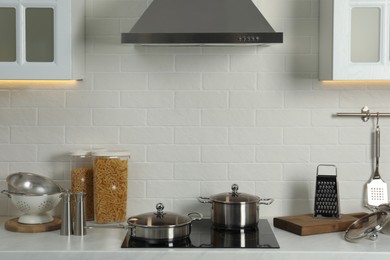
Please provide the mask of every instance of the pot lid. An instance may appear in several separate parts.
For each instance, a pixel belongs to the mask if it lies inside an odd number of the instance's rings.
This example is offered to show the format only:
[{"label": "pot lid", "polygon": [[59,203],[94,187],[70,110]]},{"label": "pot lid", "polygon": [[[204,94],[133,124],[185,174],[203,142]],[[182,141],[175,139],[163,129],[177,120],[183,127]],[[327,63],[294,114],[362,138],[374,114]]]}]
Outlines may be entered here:
[{"label": "pot lid", "polygon": [[230,203],[248,203],[257,202],[261,199],[258,196],[245,193],[240,193],[238,192],[239,186],[236,184],[231,185],[232,192],[230,192],[222,193],[210,196],[210,200],[215,201],[213,202]]},{"label": "pot lid", "polygon": [[170,212],[163,212],[164,206],[161,202],[156,205],[157,212],[151,212],[138,215],[130,217],[127,221],[128,224],[131,225],[151,227],[166,227],[179,226],[186,225],[192,222],[192,218],[186,215],[182,215]]},{"label": "pot lid", "polygon": [[377,237],[377,233],[383,228],[383,226],[387,221],[387,213],[383,211],[378,211],[367,215],[355,221],[349,226],[345,232],[344,238],[348,241],[353,242],[366,237],[374,241]]}]

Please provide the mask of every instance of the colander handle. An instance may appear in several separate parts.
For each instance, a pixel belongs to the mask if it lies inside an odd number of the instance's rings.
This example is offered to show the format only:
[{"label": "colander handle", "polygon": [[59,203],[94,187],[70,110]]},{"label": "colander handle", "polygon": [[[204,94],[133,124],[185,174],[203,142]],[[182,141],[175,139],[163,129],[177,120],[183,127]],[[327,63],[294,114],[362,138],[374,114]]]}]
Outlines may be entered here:
[{"label": "colander handle", "polygon": [[7,190],[2,190],[1,193],[4,194],[10,198],[11,198],[11,195],[9,191]]},{"label": "colander handle", "polygon": [[7,190],[3,190],[0,192],[6,195],[10,198],[11,198],[11,195],[27,195],[23,193],[13,192]]}]

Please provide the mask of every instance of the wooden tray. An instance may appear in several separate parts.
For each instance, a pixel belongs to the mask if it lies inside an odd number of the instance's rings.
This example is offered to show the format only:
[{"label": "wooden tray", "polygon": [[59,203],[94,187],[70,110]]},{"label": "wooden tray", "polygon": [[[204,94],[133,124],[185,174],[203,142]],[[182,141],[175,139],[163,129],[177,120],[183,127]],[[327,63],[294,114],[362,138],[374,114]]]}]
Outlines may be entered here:
[{"label": "wooden tray", "polygon": [[54,220],[48,223],[40,224],[23,224],[18,222],[18,218],[14,218],[9,220],[5,222],[5,229],[13,232],[32,233],[45,232],[50,231],[57,230],[61,228],[61,220],[59,217],[53,216]]},{"label": "wooden tray", "polygon": [[273,225],[278,228],[288,231],[301,236],[334,232],[345,231],[349,226],[351,224],[358,219],[368,214],[364,212],[358,212],[360,213],[342,214],[340,218],[324,218],[314,217],[313,214],[307,214],[292,216],[276,217],[273,221]]}]

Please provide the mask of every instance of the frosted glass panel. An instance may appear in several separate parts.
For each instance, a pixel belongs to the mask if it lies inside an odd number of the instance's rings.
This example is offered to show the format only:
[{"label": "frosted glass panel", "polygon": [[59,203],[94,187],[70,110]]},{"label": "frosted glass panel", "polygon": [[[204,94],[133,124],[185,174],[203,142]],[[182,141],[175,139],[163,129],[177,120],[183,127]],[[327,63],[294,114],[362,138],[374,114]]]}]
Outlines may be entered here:
[{"label": "frosted glass panel", "polygon": [[380,8],[374,7],[357,7],[352,9],[351,26],[351,62],[378,62],[380,59],[380,26],[381,12]]},{"label": "frosted glass panel", "polygon": [[54,10],[51,8],[27,8],[26,11],[26,60],[30,62],[50,62],[54,61]]},{"label": "frosted glass panel", "polygon": [[16,8],[10,8],[0,7],[0,62],[11,62],[16,61]]}]

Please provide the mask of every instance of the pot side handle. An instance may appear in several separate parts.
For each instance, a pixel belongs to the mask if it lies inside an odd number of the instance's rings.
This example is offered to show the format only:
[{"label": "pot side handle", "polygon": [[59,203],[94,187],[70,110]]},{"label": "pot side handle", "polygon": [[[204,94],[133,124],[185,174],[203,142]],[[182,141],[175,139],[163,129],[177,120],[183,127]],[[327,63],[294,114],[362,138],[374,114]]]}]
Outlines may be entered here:
[{"label": "pot side handle", "polygon": [[192,221],[198,221],[203,219],[203,214],[202,214],[198,212],[191,212],[186,215],[192,219]]},{"label": "pot side handle", "polygon": [[209,199],[211,198],[205,197],[198,197],[198,201],[202,203],[211,203],[213,202]]},{"label": "pot side handle", "polygon": [[10,192],[7,190],[2,190],[1,193],[9,197],[10,199],[11,197]]},{"label": "pot side handle", "polygon": [[257,202],[260,204],[269,205],[273,203],[274,199],[272,198],[262,198]]}]

